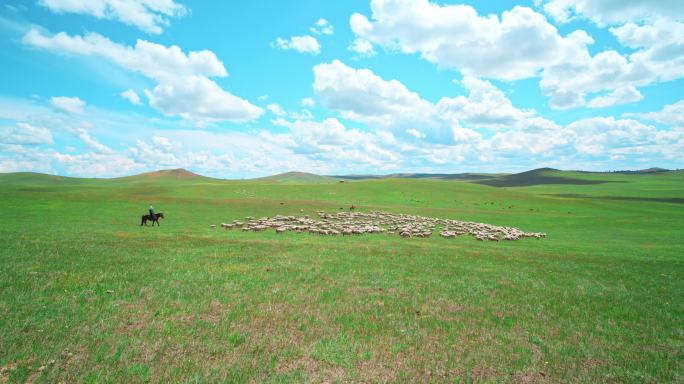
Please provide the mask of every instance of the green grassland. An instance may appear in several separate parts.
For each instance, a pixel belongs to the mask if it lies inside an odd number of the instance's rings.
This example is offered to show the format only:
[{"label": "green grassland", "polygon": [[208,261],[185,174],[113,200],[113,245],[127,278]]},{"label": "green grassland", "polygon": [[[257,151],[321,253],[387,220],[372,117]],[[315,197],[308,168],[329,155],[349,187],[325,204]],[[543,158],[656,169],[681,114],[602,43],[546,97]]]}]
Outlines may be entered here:
[{"label": "green grassland", "polygon": [[[465,180],[391,179],[344,181],[301,174],[256,180],[224,181],[173,171],[116,179],[74,179],[33,174],[0,174],[0,382],[448,382],[684,382],[684,171],[629,175],[547,171],[537,183],[521,183],[505,175],[498,187]],[[210,229],[209,225],[249,216],[314,215],[317,210],[336,211],[354,204],[362,211],[380,210],[519,227],[526,231],[548,233],[547,239],[481,243],[471,237],[422,239],[383,235],[324,237],[301,233],[247,232]],[[159,227],[140,227],[140,218],[150,203],[167,215]]]}]

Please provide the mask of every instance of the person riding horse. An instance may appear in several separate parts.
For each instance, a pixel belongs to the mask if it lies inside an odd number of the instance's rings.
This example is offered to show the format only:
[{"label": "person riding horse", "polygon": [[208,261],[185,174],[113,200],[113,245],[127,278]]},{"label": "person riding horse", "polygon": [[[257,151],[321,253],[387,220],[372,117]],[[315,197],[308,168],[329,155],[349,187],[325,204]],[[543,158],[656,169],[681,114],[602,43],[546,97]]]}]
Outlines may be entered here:
[{"label": "person riding horse", "polygon": [[160,218],[164,218],[164,214],[160,212],[161,213],[155,213],[152,205],[150,205],[149,210],[149,215],[143,215],[141,219],[141,226],[146,225],[147,225],[147,220],[152,221],[152,225],[154,226],[155,222],[159,227],[159,220]]}]

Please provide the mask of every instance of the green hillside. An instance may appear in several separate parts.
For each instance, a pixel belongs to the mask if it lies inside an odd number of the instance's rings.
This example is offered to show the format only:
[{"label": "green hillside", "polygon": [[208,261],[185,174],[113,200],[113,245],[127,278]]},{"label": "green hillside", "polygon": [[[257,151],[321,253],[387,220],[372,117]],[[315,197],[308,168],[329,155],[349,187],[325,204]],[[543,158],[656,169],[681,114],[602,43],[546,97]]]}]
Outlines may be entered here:
[{"label": "green hillside", "polygon": [[[429,178],[397,178],[349,181],[298,173],[257,180],[219,180],[173,171],[116,179],[75,179],[35,174],[0,174],[0,382],[467,382],[684,382],[684,299],[684,171],[637,174],[568,172],[546,169],[531,174],[493,176],[494,186],[471,180],[441,180]],[[402,238],[396,235],[320,236],[303,233],[248,232],[210,228],[211,224],[278,215],[316,216],[316,211],[346,212],[352,203],[360,213],[375,210],[481,222],[547,234],[547,238],[480,242],[469,236],[454,238]],[[166,215],[159,227],[140,227],[140,218],[150,204]]]},{"label": "green hillside", "polygon": [[280,174],[251,180],[261,183],[295,184],[307,184],[330,183],[339,182],[338,178],[313,174],[312,173],[298,172],[287,172]]}]

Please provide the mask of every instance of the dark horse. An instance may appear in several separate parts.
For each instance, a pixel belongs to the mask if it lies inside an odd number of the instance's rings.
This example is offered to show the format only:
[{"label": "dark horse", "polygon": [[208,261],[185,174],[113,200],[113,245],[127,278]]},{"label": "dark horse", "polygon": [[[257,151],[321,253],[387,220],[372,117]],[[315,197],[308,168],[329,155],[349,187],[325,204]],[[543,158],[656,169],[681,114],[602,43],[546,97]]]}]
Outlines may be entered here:
[{"label": "dark horse", "polygon": [[152,221],[152,225],[153,227],[156,222],[159,227],[159,220],[160,218],[164,219],[164,214],[162,213],[155,213],[154,216],[149,215],[143,215],[141,221],[141,226],[143,225],[147,225],[148,220]]}]

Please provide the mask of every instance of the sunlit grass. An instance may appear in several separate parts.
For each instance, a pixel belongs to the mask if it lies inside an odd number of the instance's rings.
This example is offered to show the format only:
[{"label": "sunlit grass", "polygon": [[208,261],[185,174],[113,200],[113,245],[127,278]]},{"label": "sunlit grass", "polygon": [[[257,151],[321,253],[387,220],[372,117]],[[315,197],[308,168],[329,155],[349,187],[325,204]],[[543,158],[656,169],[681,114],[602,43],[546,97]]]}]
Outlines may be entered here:
[{"label": "sunlit grass", "polygon": [[[684,197],[682,173],[649,176],[580,174],[572,177],[599,177],[622,182],[591,185],[544,185],[506,189],[461,182],[426,180],[385,180],[343,183],[289,184],[195,180],[46,180],[40,177],[0,177],[0,381],[73,382],[234,382],[369,381],[375,382],[460,381],[683,382],[684,264],[684,203],[552,197],[548,194],[574,193],[592,196]],[[362,210],[373,209],[484,222],[549,233],[547,239],[492,243],[465,239],[406,239],[382,235],[337,237],[213,230],[208,225],[249,216],[314,214],[318,210],[338,211],[354,203]],[[159,227],[140,227],[140,217],[150,203],[168,216]]]}]

